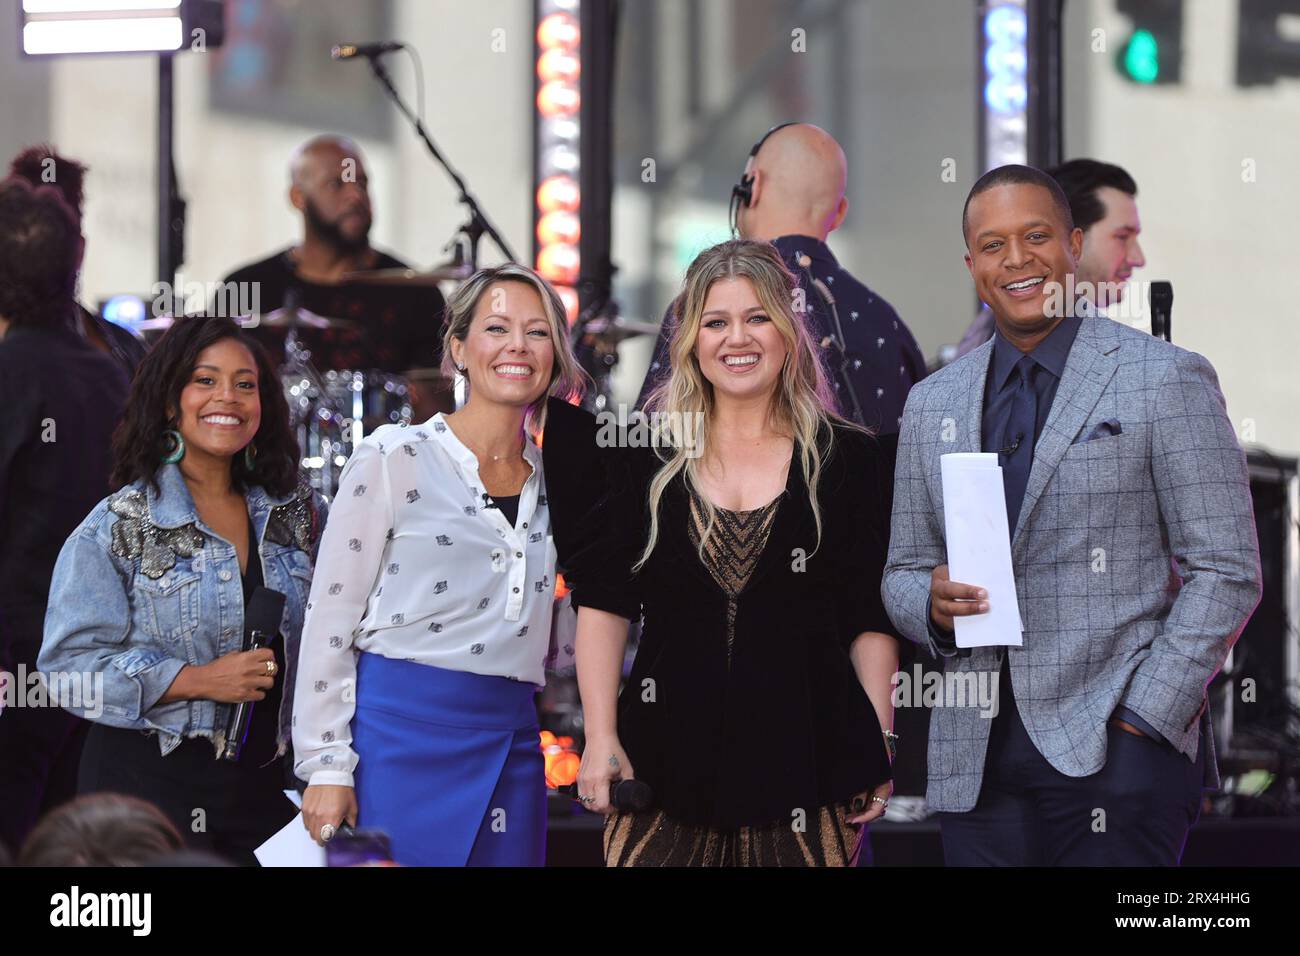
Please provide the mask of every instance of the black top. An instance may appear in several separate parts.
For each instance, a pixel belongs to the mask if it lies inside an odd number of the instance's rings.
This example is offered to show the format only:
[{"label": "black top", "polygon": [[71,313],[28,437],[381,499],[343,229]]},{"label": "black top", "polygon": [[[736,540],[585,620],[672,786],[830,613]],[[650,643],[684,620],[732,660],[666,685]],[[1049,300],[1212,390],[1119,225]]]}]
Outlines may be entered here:
[{"label": "black top", "polygon": [[[278,631],[269,646],[275,655],[277,671],[272,688],[267,691],[264,699],[254,703],[244,748],[240,756],[240,765],[251,768],[261,767],[276,758],[279,714],[283,695],[283,683],[286,670],[283,639]],[[249,520],[249,550],[247,566],[241,580],[245,611],[255,590],[265,584],[256,532]]]},{"label": "black top", "polygon": [[507,521],[512,527],[516,525],[520,500],[521,495],[515,495],[511,496],[494,496],[489,498],[493,505],[500,510]]},{"label": "black top", "polygon": [[[821,280],[834,298],[845,341],[848,365],[842,375],[839,368],[845,359],[833,344],[821,352],[843,416],[855,420],[853,395],[862,411],[860,422],[883,435],[898,433],[907,395],[913,385],[928,373],[922,352],[910,330],[890,304],[840,265],[826,244],[810,236],[792,235],[775,238],[772,242],[804,290],[811,335],[818,344],[837,331],[832,312],[811,280]],[[637,407],[643,406],[651,389],[663,378],[669,366],[668,350],[675,321],[671,304],[666,312]]]},{"label": "black top", "polygon": [[13,325],[0,342],[0,650],[13,641],[39,648],[52,572],[62,545],[94,506],[110,493],[111,434],[123,414],[128,388],[127,377],[114,359],[90,345],[70,326],[58,330]]},{"label": "black top", "polygon": [[[837,426],[821,477],[822,538],[819,545],[797,454],[763,549],[733,607],[690,541],[690,496],[680,478],[664,494],[657,548],[638,574],[630,572],[646,541],[648,484],[659,464],[653,449],[597,447],[596,419],[588,413],[552,399],[549,405],[543,453],[549,503],[559,560],[577,605],[599,608],[629,619],[644,617],[640,647],[618,706],[618,732],[637,776],[650,784],[660,809],[682,822],[724,827],[788,821],[797,807],[809,811],[872,789],[891,776],[878,718],[854,671],[846,648],[864,630],[895,634],[880,597],[890,518],[895,437],[875,438]],[[729,660],[727,641],[729,617],[735,632]]]},{"label": "black top", "polygon": [[[297,276],[290,248],[239,269],[226,278],[225,283],[258,283],[257,307],[262,314],[284,307],[291,292],[296,305],[320,317],[357,321],[357,329],[300,329],[299,342],[311,350],[311,363],[318,369],[382,369],[393,373],[439,365],[445,301],[436,287],[377,286],[354,283],[320,284]],[[276,364],[283,363],[285,330],[261,327],[249,331],[269,349]],[[374,269],[408,268],[399,259],[379,252]]]}]

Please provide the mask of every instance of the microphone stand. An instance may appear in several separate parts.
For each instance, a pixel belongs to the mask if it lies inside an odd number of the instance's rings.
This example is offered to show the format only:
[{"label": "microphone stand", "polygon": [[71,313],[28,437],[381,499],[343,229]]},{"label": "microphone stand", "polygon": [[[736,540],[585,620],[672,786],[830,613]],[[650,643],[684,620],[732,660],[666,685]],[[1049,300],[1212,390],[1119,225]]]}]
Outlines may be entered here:
[{"label": "microphone stand", "polygon": [[[432,139],[421,121],[403,101],[393,84],[390,75],[379,59],[380,54],[367,54],[367,60],[373,73],[400,111],[412,125],[434,159],[442,166],[459,190],[458,200],[468,208],[469,218],[457,231],[457,235],[465,236],[471,268],[477,269],[479,239],[486,233],[509,262],[518,261],[510,247],[485,215],[476,199],[470,194],[464,181],[444,157]],[[456,264],[463,264],[463,254],[458,243]]]}]

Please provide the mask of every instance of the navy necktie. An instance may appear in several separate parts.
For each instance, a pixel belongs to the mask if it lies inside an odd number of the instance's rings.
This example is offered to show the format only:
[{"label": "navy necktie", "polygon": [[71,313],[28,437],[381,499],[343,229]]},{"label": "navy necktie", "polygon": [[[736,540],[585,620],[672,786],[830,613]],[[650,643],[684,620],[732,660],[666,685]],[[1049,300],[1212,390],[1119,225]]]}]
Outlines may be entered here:
[{"label": "navy necktie", "polygon": [[1032,464],[1037,410],[1037,395],[1033,387],[1033,377],[1037,364],[1031,356],[1025,355],[1020,358],[1015,367],[1016,378],[1015,393],[1010,404],[1010,411],[1004,428],[999,456],[1003,474],[1009,533],[1013,540]]}]

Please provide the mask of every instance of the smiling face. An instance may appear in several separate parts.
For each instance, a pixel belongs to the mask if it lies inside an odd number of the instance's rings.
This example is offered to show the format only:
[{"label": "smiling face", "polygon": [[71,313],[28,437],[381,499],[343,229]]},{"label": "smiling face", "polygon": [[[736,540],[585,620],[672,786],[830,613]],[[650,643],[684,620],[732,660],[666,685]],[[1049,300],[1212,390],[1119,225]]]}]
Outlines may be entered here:
[{"label": "smiling face", "polygon": [[480,296],[465,338],[451,340],[452,357],[458,366],[463,364],[470,383],[470,401],[483,401],[523,408],[537,401],[549,388],[554,364],[553,330],[537,290],[523,282],[507,281],[490,284]]},{"label": "smiling face", "polygon": [[695,345],[695,353],[702,374],[715,390],[715,395],[742,400],[771,395],[778,383],[789,349],[786,341],[767,310],[760,302],[750,281],[744,278],[722,278],[710,285],[705,301]]},{"label": "smiling face", "polygon": [[242,450],[253,440],[261,423],[261,407],[257,366],[252,354],[243,344],[231,337],[212,344],[200,353],[188,382],[181,391],[178,408],[170,410],[179,420],[177,427],[185,441],[187,458],[193,455],[229,459]]},{"label": "smiling face", "polygon": [[1045,314],[1054,283],[1065,289],[1068,275],[1074,273],[1082,242],[1082,230],[1069,231],[1048,190],[1039,185],[1014,183],[994,186],[971,198],[967,213],[967,254],[964,258],[981,299],[993,312],[999,327],[1018,337],[1046,334],[1061,318]]},{"label": "smiling face", "polygon": [[1097,292],[1096,304],[1102,308],[1113,303],[1112,288],[1126,283],[1134,270],[1146,264],[1138,239],[1141,229],[1135,197],[1113,187],[1103,186],[1096,189],[1096,197],[1105,208],[1105,215],[1085,232],[1076,281],[1092,283]]}]

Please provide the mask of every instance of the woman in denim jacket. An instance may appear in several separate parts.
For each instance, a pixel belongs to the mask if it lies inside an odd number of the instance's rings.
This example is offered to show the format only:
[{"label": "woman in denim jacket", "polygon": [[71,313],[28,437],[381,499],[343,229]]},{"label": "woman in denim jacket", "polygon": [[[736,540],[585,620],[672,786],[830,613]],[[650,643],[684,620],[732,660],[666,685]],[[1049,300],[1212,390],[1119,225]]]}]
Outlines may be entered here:
[{"label": "woman in denim jacket", "polygon": [[[134,379],[126,417],[115,438],[114,484],[126,484],[94,509],[65,543],[54,572],[39,668],[59,682],[74,674],[92,693],[58,703],[94,722],[83,751],[77,787],[81,793],[112,791],[146,798],[165,810],[192,845],[251,865],[252,851],[294,816],[294,807],[284,796],[295,666],[318,536],[324,521],[324,503],[298,480],[298,453],[279,380],[263,349],[228,318],[182,319],[160,339],[142,363]],[[246,602],[259,585],[286,596],[279,632],[268,648],[242,651]],[[237,762],[221,758],[233,704],[255,702],[245,744]]]}]

